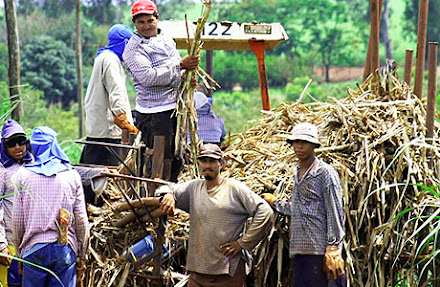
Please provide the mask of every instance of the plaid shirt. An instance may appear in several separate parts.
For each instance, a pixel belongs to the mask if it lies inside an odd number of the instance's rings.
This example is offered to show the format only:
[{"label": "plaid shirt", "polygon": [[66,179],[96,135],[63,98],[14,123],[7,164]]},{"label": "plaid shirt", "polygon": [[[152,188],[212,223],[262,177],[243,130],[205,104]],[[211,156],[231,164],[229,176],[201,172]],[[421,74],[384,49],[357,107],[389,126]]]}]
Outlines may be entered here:
[{"label": "plaid shirt", "polygon": [[221,143],[224,139],[226,135],[226,131],[224,125],[224,121],[223,119],[212,114],[208,114],[204,115],[198,115],[198,124],[197,131],[199,139],[206,143]]},{"label": "plaid shirt", "polygon": [[9,245],[13,245],[13,234],[12,232],[13,228],[12,215],[14,195],[16,188],[14,181],[16,171],[20,168],[20,164],[15,163],[7,168],[1,167],[0,174],[0,196],[4,196],[0,201],[0,250],[2,250]]},{"label": "plaid shirt", "polygon": [[142,113],[160,112],[176,108],[177,94],[181,84],[180,55],[176,48],[176,44],[172,38],[162,34],[160,29],[158,35],[154,37],[146,38],[135,31],[125,48],[123,55],[123,59],[126,67],[133,80],[135,88],[137,92],[136,103],[136,110]]},{"label": "plaid shirt", "polygon": [[301,180],[298,180],[299,166],[295,175],[295,184],[292,191],[291,199],[289,202],[279,200],[275,201],[275,209],[284,214],[291,216],[290,225],[290,245],[289,252],[292,257],[297,254],[306,255],[324,255],[328,245],[339,245],[342,241],[345,234],[343,219],[344,221],[343,211],[342,192],[337,172],[331,166],[318,159],[318,163],[313,170],[305,174]]},{"label": "plaid shirt", "polygon": [[70,212],[68,236],[68,242],[79,258],[85,259],[87,256],[89,232],[85,201],[79,174],[74,170],[64,171],[52,176],[46,176],[35,173],[23,167],[16,172],[16,184],[20,192],[15,195],[14,203],[13,216],[14,244],[18,251],[18,254],[22,254],[34,245],[38,243],[52,243],[58,240],[57,226],[56,222],[58,218],[60,208],[64,208]]}]

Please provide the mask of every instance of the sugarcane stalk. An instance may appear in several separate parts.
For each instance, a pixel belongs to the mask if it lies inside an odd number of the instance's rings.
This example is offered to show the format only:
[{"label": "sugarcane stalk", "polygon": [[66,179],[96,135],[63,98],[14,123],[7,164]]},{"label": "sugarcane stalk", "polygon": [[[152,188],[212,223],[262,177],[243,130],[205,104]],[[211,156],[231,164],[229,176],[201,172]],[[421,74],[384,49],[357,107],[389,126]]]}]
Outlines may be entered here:
[{"label": "sugarcane stalk", "polygon": [[[198,139],[196,135],[192,135],[197,133],[197,114],[194,107],[194,89],[196,88],[191,85],[191,80],[195,74],[196,71],[188,71],[184,79],[182,87],[183,87],[178,96],[177,109],[177,125],[175,141],[175,155],[183,158],[183,154],[187,140],[187,134],[188,130],[187,126],[189,121],[190,128],[191,152],[191,157],[194,163],[196,163],[197,158],[196,158],[198,150]],[[192,56],[199,55],[202,43],[200,39],[202,31],[211,11],[212,4],[212,0],[203,0],[204,9],[202,17],[198,19],[194,37],[190,43],[190,47],[188,51],[188,55]],[[195,164],[196,174],[198,174],[198,168]]]}]

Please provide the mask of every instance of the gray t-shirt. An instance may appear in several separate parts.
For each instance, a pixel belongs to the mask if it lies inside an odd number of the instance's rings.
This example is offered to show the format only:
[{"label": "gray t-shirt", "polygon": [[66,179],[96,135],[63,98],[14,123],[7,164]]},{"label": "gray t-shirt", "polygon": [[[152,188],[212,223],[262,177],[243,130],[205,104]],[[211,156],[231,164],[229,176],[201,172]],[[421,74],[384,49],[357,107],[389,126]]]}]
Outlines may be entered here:
[{"label": "gray t-shirt", "polygon": [[[246,250],[250,251],[266,236],[272,222],[273,212],[270,206],[259,196],[244,184],[233,179],[226,179],[214,189],[208,190],[205,179],[196,179],[172,187],[176,200],[176,207],[189,212],[191,224],[187,260],[187,270],[195,272],[212,275],[227,274],[233,276],[242,255],[231,258],[223,256],[220,245],[238,240],[239,244]],[[249,217],[253,218],[245,231],[245,225]]]}]

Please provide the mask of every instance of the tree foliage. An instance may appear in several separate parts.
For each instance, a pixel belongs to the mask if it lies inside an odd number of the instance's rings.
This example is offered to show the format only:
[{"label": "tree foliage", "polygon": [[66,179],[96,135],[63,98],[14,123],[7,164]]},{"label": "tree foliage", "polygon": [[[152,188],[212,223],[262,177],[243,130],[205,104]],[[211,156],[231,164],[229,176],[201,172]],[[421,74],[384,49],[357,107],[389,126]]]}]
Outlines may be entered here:
[{"label": "tree foliage", "polygon": [[63,42],[56,40],[48,36],[38,36],[23,47],[22,54],[22,82],[31,84],[34,87],[44,92],[44,97],[49,104],[61,103],[64,107],[68,107],[71,102],[76,100],[76,85],[75,56],[74,51],[66,46]]},{"label": "tree foliage", "polygon": [[[427,33],[427,41],[439,42],[440,37],[440,25],[437,24],[440,17],[440,0],[430,0],[429,3],[428,24]],[[408,30],[414,32],[407,34],[412,36],[417,34],[418,24],[418,20],[419,0],[405,0],[405,16],[404,20],[405,26]]]}]

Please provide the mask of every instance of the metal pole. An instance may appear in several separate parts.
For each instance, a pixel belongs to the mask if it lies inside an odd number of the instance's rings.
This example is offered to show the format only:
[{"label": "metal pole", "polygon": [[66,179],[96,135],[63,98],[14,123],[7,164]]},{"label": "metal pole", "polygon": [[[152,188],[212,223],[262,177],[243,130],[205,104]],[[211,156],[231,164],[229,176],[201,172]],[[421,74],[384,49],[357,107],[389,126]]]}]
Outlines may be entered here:
[{"label": "metal pole", "polygon": [[263,108],[265,110],[270,110],[270,103],[268,90],[268,86],[267,75],[264,57],[265,51],[265,42],[261,41],[249,40],[249,44],[250,44],[253,51],[257,58],[258,62],[259,79],[262,98]]},{"label": "metal pole", "polygon": [[418,28],[417,41],[416,64],[415,70],[415,74],[414,93],[422,100],[423,84],[424,71],[425,61],[426,45],[427,33],[427,27],[429,4],[429,0],[420,0],[419,3]]},{"label": "metal pole", "polygon": [[412,73],[413,57],[413,50],[409,49],[407,49],[406,52],[405,60],[404,77],[404,83],[405,81],[408,85],[409,87],[411,84]]}]

